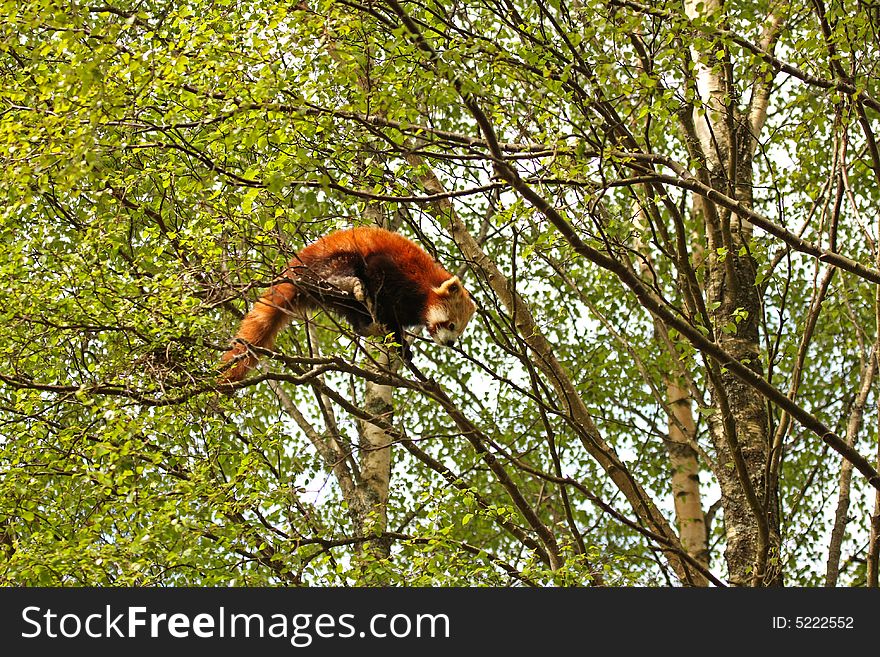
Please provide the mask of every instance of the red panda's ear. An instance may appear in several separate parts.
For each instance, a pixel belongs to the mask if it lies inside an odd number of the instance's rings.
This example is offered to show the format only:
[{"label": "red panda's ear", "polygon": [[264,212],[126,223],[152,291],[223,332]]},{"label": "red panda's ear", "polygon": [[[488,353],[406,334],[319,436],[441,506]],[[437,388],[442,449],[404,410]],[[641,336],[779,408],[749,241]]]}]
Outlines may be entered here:
[{"label": "red panda's ear", "polygon": [[434,292],[439,295],[443,296],[460,294],[463,290],[460,280],[456,275],[445,281],[438,287],[434,288]]}]

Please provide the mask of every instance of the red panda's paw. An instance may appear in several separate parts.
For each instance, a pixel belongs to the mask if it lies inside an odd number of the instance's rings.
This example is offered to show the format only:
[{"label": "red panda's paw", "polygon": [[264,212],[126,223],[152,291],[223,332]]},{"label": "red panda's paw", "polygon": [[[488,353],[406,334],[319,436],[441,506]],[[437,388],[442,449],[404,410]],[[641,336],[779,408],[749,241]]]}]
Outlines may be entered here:
[{"label": "red panda's paw", "polygon": [[364,287],[360,280],[355,279],[355,281],[352,286],[352,294],[356,300],[362,303],[366,303],[367,299]]}]

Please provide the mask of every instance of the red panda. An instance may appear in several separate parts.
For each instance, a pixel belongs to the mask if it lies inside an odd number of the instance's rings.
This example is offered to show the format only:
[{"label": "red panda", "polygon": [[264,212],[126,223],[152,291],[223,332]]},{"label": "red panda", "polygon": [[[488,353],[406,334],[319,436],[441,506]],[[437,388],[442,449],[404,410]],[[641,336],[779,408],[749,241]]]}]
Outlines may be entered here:
[{"label": "red panda", "polygon": [[223,382],[238,382],[256,365],[257,357],[247,344],[271,349],[278,333],[288,324],[292,317],[310,309],[325,308],[343,316],[357,333],[364,335],[392,332],[407,358],[410,356],[403,329],[424,326],[437,344],[451,346],[460,335],[475,311],[475,305],[460,281],[437,263],[419,246],[399,234],[375,227],[357,227],[330,233],[302,249],[291,261],[283,276],[265,292],[242,321],[234,345],[223,355],[223,362],[234,361],[220,377]]}]

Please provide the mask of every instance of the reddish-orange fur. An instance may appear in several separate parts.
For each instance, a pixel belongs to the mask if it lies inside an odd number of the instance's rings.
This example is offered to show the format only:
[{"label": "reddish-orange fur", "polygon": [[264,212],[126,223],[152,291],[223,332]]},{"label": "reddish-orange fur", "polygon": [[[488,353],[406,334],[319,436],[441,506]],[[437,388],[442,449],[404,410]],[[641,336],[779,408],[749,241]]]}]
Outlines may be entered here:
[{"label": "reddish-orange fur", "polygon": [[[452,344],[473,314],[474,306],[459,280],[434,261],[422,248],[399,234],[374,227],[359,227],[329,234],[302,249],[290,263],[282,278],[292,282],[280,282],[269,288],[243,320],[232,348],[224,354],[223,361],[237,360],[221,377],[226,382],[240,381],[256,363],[257,359],[246,343],[271,350],[278,332],[290,321],[292,315],[310,308],[325,307],[346,317],[358,333],[369,333],[376,323],[393,332],[404,348],[403,327],[426,325],[435,341]],[[342,293],[323,295],[316,287],[320,283]]]}]

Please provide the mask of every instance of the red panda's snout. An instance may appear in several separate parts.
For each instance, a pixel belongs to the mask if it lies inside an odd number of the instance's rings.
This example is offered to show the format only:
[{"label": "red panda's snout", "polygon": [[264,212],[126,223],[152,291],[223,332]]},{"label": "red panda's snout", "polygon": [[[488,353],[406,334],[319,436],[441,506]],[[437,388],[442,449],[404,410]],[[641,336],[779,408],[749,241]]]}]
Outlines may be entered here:
[{"label": "red panda's snout", "polygon": [[460,333],[455,330],[459,327],[453,322],[439,322],[439,323],[427,326],[429,333],[434,341],[439,344],[445,346],[453,346]]},{"label": "red panda's snout", "polygon": [[426,312],[426,327],[433,340],[438,344],[445,346],[453,346],[464,330],[475,311],[475,305],[457,277],[452,277],[437,287],[432,289],[432,293]]}]

